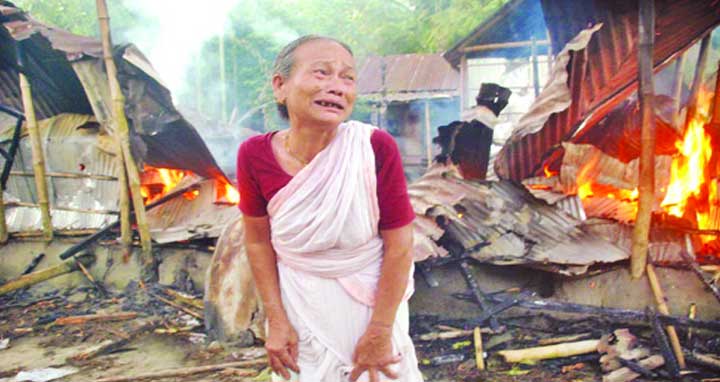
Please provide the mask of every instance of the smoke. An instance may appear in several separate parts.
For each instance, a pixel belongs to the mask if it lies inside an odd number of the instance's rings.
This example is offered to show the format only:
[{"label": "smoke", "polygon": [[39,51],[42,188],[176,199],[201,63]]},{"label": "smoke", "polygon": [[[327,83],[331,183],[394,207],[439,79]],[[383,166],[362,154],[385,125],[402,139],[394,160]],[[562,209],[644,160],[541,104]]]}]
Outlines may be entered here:
[{"label": "smoke", "polygon": [[[122,32],[123,39],[137,45],[149,59],[167,87],[177,96],[189,88],[188,71],[194,65],[199,65],[203,59],[200,55],[203,45],[212,39],[231,32],[232,22],[240,22],[258,34],[267,36],[281,45],[297,37],[297,33],[276,20],[266,16],[257,0],[208,0],[201,2],[193,0],[124,0],[124,5],[135,14],[139,16],[140,22],[130,29]],[[242,20],[231,20],[231,14],[241,6],[243,11],[234,13],[241,15]]]},{"label": "smoke", "polygon": [[142,23],[124,33],[127,40],[137,45],[149,59],[169,89],[176,94],[183,91],[187,85],[186,74],[194,59],[199,54],[204,43],[210,39],[224,33],[228,27],[228,14],[242,0],[207,0],[200,2],[189,0],[125,0],[125,6],[142,18]]}]

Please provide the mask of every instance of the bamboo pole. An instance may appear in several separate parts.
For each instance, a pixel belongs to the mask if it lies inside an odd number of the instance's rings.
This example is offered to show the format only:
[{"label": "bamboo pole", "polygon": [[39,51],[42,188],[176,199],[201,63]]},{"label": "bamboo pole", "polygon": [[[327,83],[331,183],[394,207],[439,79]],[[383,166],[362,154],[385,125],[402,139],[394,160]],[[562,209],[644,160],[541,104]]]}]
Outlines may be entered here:
[{"label": "bamboo pole", "polygon": [[265,357],[253,360],[241,361],[212,365],[200,366],[184,368],[180,368],[165,370],[132,376],[124,377],[125,376],[115,377],[110,377],[98,379],[97,382],[120,382],[135,381],[151,379],[158,379],[176,377],[181,377],[218,371],[230,368],[243,368],[264,367],[269,363]]},{"label": "bamboo pole", "polygon": [[476,327],[473,332],[474,338],[474,345],[476,365],[479,370],[485,370],[485,366],[483,354],[483,346],[481,332],[481,327]]},{"label": "bamboo pole", "polygon": [[48,198],[48,191],[45,174],[45,164],[44,155],[36,118],[32,96],[32,91],[27,77],[23,73],[19,73],[19,79],[23,105],[26,118],[26,124],[30,138],[33,163],[33,167],[38,203],[40,207],[44,241],[50,242],[53,237],[53,231]]},{"label": "bamboo pole", "polygon": [[[83,213],[109,214],[118,214],[118,211],[110,210],[102,210],[82,209],[78,208],[68,207],[55,206],[52,210],[61,211],[65,211]],[[40,204],[25,202],[14,201],[6,204],[9,206],[25,207],[36,208],[40,207]]]},{"label": "bamboo pole", "polygon": [[[657,309],[661,314],[670,315],[669,309],[666,303],[666,299],[652,264],[647,264],[647,273],[648,279],[656,301]],[[681,369],[686,369],[686,363],[680,342],[675,327],[667,324],[666,329],[672,347]]]},{"label": "bamboo pole", "polygon": [[[141,240],[143,259],[143,267],[147,269],[152,263],[151,238],[140,188],[140,178],[138,169],[130,150],[128,122],[124,111],[124,105],[125,101],[117,77],[117,69],[113,60],[111,38],[109,24],[109,17],[105,0],[96,0],[96,4],[103,46],[103,53],[109,84],[110,91],[113,102],[113,117],[116,133],[120,141],[120,153],[125,167],[128,183],[130,187],[130,195],[135,212],[135,217]],[[121,193],[121,203],[123,202]]]},{"label": "bamboo pole", "polygon": [[87,254],[83,255],[79,255],[73,258],[68,259],[57,265],[38,271],[24,275],[16,279],[10,281],[0,286],[0,296],[19,289],[31,286],[55,277],[78,270],[78,263],[88,266],[94,261],[94,256]]},{"label": "bamboo pole", "polygon": [[6,216],[5,212],[4,193],[4,187],[0,187],[0,244],[5,244],[8,240],[8,230],[5,216]]},{"label": "bamboo pole", "polygon": [[534,93],[535,97],[538,97],[540,92],[539,67],[538,63],[537,48],[537,42],[534,36],[531,41],[531,60],[533,75],[533,83]]},{"label": "bamboo pole", "polygon": [[528,40],[526,41],[519,41],[500,43],[494,43],[472,46],[466,47],[461,49],[461,52],[466,53],[484,51],[500,49],[515,48],[530,47],[534,44],[537,46],[543,46],[550,45],[550,40],[535,40],[533,43],[533,40]]},{"label": "bamboo pole", "polygon": [[424,106],[425,122],[425,143],[427,164],[427,168],[431,168],[433,160],[432,155],[432,136],[431,131],[432,127],[431,125],[430,104],[430,100],[425,100]]},{"label": "bamboo pole", "polygon": [[[117,172],[119,192],[119,206],[120,214],[119,218],[120,222],[121,244],[124,254],[130,254],[132,247],[132,239],[131,216],[130,199],[127,175],[122,153],[120,149],[117,154],[118,164]],[[121,140],[117,139],[119,146],[121,144]],[[115,134],[117,138],[117,131]]]},{"label": "bamboo pole", "polygon": [[559,358],[567,357],[595,352],[600,341],[599,339],[594,339],[582,341],[558,344],[547,346],[513,350],[506,350],[498,351],[497,354],[503,357],[505,361],[509,363],[536,360]]},{"label": "bamboo pole", "polygon": [[[107,180],[108,181],[117,181],[119,177],[110,176],[106,175],[88,174],[79,173],[59,172],[46,172],[46,177],[57,178],[80,179]],[[10,175],[14,176],[18,176],[31,177],[35,175],[33,173],[21,171],[10,171]]]},{"label": "bamboo pole", "polygon": [[647,262],[648,243],[651,220],[651,215],[654,203],[654,162],[655,140],[653,65],[655,18],[654,0],[641,0],[639,15],[639,45],[638,50],[639,76],[639,97],[641,113],[641,151],[639,165],[639,195],[638,210],[632,237],[631,270],[632,277],[637,279],[643,275]]},{"label": "bamboo pole", "polygon": [[709,53],[710,39],[710,34],[708,34],[701,42],[699,55],[696,63],[696,67],[690,94],[688,101],[685,125],[686,127],[695,117],[697,111],[699,99],[699,95],[701,88]]},{"label": "bamboo pole", "polygon": [[219,71],[221,91],[221,119],[223,123],[227,123],[228,119],[227,108],[227,97],[226,74],[225,51],[225,37],[223,32],[219,37]]},{"label": "bamboo pole", "polygon": [[681,125],[680,116],[682,92],[682,88],[684,75],[684,70],[687,60],[687,53],[683,52],[677,60],[674,76],[673,85],[673,127],[682,133],[683,129]]}]

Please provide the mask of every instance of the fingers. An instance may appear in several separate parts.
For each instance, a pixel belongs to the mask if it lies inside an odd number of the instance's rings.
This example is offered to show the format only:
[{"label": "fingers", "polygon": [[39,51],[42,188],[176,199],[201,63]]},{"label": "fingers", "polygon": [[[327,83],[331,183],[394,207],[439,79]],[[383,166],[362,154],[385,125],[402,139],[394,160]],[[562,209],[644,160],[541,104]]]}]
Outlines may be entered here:
[{"label": "fingers", "polygon": [[370,382],[379,382],[378,370],[375,368],[369,368],[369,370]]},{"label": "fingers", "polygon": [[299,368],[296,362],[291,355],[290,351],[286,350],[281,352],[280,352],[276,355],[282,363],[283,365],[284,366],[289,368],[297,373],[299,373]]},{"label": "fingers", "polygon": [[270,354],[268,356],[270,366],[275,373],[281,376],[286,380],[290,380],[290,374],[277,356]]},{"label": "fingers", "polygon": [[350,381],[353,382],[357,381],[357,380],[364,371],[368,369],[367,368],[360,366],[355,366],[351,372],[350,377]]},{"label": "fingers", "polygon": [[381,372],[387,377],[394,380],[399,378],[399,374],[395,372],[391,369],[389,364],[388,364],[378,368],[380,372]]}]

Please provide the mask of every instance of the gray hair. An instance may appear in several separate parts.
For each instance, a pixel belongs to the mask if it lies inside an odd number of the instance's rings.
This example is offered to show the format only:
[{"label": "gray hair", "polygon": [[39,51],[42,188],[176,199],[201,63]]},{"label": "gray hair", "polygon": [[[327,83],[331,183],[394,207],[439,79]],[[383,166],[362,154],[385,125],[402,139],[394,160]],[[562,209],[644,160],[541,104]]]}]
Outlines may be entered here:
[{"label": "gray hair", "polygon": [[[301,46],[312,41],[321,40],[334,42],[340,45],[349,52],[352,57],[353,53],[351,48],[346,44],[334,38],[318,35],[304,35],[289,43],[280,51],[275,60],[273,70],[273,76],[278,75],[285,79],[289,78],[295,63],[294,56],[294,52]],[[287,120],[289,117],[287,106],[283,104],[277,103],[277,109],[282,118]]]}]

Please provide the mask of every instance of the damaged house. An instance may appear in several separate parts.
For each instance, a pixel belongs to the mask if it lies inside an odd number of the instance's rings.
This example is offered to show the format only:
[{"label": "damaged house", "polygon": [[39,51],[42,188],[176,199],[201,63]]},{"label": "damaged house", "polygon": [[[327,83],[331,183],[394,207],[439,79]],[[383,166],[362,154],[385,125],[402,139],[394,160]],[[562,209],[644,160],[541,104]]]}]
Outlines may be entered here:
[{"label": "damaged house", "polygon": [[[2,65],[0,79],[0,121],[3,203],[7,242],[0,250],[0,276],[7,279],[23,270],[35,253],[44,252],[50,265],[59,260],[55,253],[71,256],[72,244],[91,236],[85,247],[90,247],[102,238],[105,245],[97,249],[110,258],[124,251],[112,241],[113,235],[96,236],[119,219],[121,204],[124,168],[111,119],[113,103],[103,60],[103,49],[100,41],[43,25],[10,4],[3,4],[0,8],[0,29]],[[239,196],[196,131],[173,106],[171,95],[142,53],[132,45],[116,47],[113,52],[121,88],[126,99],[125,110],[129,124],[129,146],[139,178],[143,204],[157,259],[172,255],[172,247],[201,249],[200,253],[212,250],[212,239],[217,237],[228,222],[240,215],[235,206]],[[20,73],[24,74],[31,92],[40,150],[35,153],[22,97]],[[209,256],[186,256],[181,257],[192,264],[195,290],[202,288],[202,278]],[[47,234],[42,216],[44,202],[49,208],[51,236]],[[45,179],[38,179],[34,167],[38,160],[44,160]],[[35,238],[54,236],[55,240],[43,246]],[[118,267],[134,267],[126,255],[125,261],[115,261]],[[39,194],[37,185],[44,183],[46,196]],[[129,281],[125,275],[116,280],[121,286]],[[186,190],[175,197],[168,194],[173,190]]]}]

